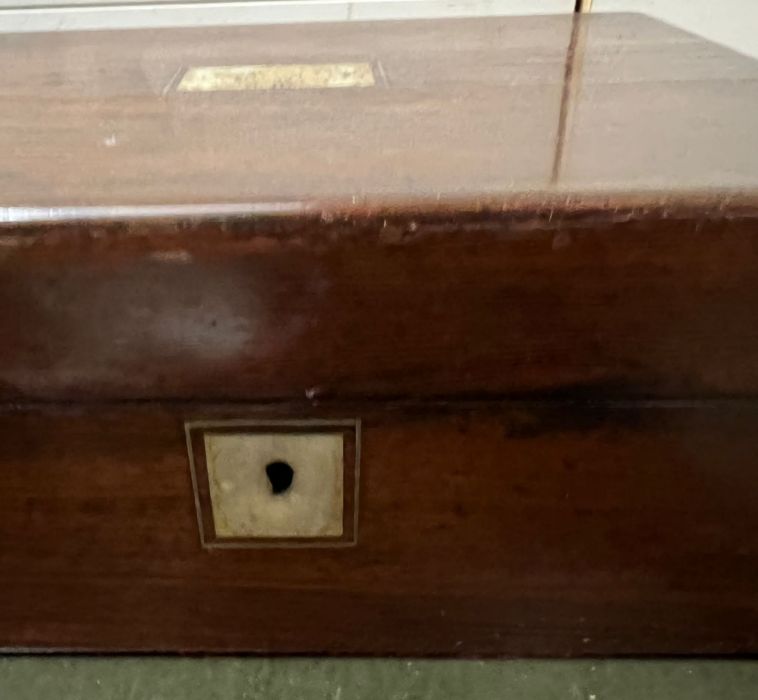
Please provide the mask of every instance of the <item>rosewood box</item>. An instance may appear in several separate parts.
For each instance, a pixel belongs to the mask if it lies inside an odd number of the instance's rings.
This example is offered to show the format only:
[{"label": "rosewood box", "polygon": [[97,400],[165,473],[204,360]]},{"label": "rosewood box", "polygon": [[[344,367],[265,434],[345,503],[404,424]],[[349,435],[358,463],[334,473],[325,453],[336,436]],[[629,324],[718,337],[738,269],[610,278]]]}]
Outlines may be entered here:
[{"label": "rosewood box", "polygon": [[757,654],[758,638],[758,63],[640,15],[622,14],[9,35],[0,37],[0,530],[0,647],[8,651],[238,652],[474,656]]}]

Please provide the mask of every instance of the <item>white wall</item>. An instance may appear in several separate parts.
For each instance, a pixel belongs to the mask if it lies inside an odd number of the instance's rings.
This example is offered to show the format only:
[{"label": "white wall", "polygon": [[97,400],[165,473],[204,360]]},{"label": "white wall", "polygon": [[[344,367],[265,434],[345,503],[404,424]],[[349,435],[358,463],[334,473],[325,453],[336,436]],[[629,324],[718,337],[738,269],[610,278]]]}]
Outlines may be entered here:
[{"label": "white wall", "polygon": [[[575,0],[208,0],[181,3],[173,0],[0,0],[0,31],[48,31],[52,30],[143,27],[358,20],[374,19],[562,13],[573,11]],[[645,13],[758,58],[758,0],[594,0],[592,12],[632,11]]]},{"label": "white wall", "polygon": [[592,12],[621,11],[632,11],[645,13],[709,39],[728,46],[741,52],[758,58],[758,0],[593,0]]},{"label": "white wall", "polygon": [[180,26],[198,26],[333,21],[353,21],[379,19],[450,17],[571,13],[575,0],[215,0],[185,2],[166,0],[0,0],[0,31],[9,32]]}]

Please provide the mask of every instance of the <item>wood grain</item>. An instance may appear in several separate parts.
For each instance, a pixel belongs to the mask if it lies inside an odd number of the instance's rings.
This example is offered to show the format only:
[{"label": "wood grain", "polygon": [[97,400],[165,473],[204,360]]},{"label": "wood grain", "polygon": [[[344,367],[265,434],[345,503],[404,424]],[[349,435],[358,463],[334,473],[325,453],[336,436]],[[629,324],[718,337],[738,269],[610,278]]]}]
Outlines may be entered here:
[{"label": "wood grain", "polygon": [[[425,21],[347,23],[3,35],[0,61],[15,68],[0,75],[0,151],[3,155],[0,218],[43,220],[117,215],[122,207],[133,217],[154,212],[228,212],[308,206],[331,214],[335,200],[379,209],[395,201],[491,201],[508,208],[516,195],[540,202],[550,194],[559,201],[589,195],[612,199],[636,191],[655,201],[664,193],[755,193],[758,183],[753,119],[758,101],[758,62],[642,15],[624,14],[565,16],[496,17]],[[373,88],[177,93],[176,84],[187,69],[211,65],[372,63],[377,81]],[[563,100],[567,57],[571,60],[574,87],[568,107]],[[562,139],[562,166],[556,177],[552,167]],[[582,41],[570,44],[577,28]]]},{"label": "wood grain", "polygon": [[[19,68],[0,77],[0,647],[12,650],[319,653],[460,656],[638,654],[758,654],[758,500],[755,485],[758,412],[758,167],[754,156],[758,63],[640,16],[499,18],[426,22],[10,35],[0,44],[0,59]],[[361,478],[346,489],[347,548],[215,550],[201,546],[183,430],[185,420],[361,419]],[[190,66],[365,62],[379,79],[371,88],[181,93],[174,88]]]},{"label": "wood grain", "polygon": [[[751,404],[569,404],[492,404],[290,407],[101,407],[90,409],[43,408],[5,413],[0,421],[0,641],[2,647],[102,651],[179,651],[444,655],[749,654],[758,652],[758,535],[758,496],[755,489],[757,408]],[[345,550],[205,550],[200,546],[183,435],[183,420],[196,417],[345,417],[360,413],[363,419],[361,502],[357,546]]]},{"label": "wood grain", "polygon": [[159,222],[95,226],[55,225],[19,235],[0,263],[0,335],[12,341],[0,345],[0,397],[6,400],[185,399],[252,399],[431,396],[529,394],[660,397],[754,395],[758,387],[758,211],[720,213],[692,206],[620,221],[607,211],[568,215],[468,214],[355,218],[328,224],[313,218],[239,220],[222,224]]},{"label": "wood grain", "polygon": [[[538,394],[667,397],[754,396],[758,387],[758,173],[753,115],[758,107],[758,63],[639,15],[609,15],[141,31],[8,35],[0,48],[0,59],[20,57],[18,70],[0,75],[0,147],[5,156],[0,196],[0,337],[0,400],[271,399]],[[172,88],[187,66],[345,62],[369,62],[382,80],[375,88],[177,93]]]}]

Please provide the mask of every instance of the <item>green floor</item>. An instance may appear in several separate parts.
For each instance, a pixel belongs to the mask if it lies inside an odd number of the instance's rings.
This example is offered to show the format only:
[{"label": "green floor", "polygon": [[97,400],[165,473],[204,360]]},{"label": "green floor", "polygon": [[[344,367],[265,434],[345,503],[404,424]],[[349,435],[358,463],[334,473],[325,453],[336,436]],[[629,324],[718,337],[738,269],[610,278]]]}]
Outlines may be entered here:
[{"label": "green floor", "polygon": [[683,662],[679,661],[517,661],[487,662],[376,660],[122,658],[48,657],[0,657],[0,700],[64,700],[68,698],[114,700],[379,700],[551,700],[560,698],[570,700],[758,700],[758,662],[718,661]]}]

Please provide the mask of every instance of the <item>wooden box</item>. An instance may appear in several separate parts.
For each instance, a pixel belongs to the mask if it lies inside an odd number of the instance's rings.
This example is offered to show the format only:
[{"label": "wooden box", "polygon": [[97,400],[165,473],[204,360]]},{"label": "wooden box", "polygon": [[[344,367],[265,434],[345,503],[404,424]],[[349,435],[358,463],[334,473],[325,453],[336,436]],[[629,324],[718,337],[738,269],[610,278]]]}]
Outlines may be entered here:
[{"label": "wooden box", "polygon": [[640,15],[601,15],[47,34],[5,35],[0,45],[0,338],[0,646],[7,650],[320,653],[466,656],[636,654],[756,654],[758,643],[758,63]]}]

